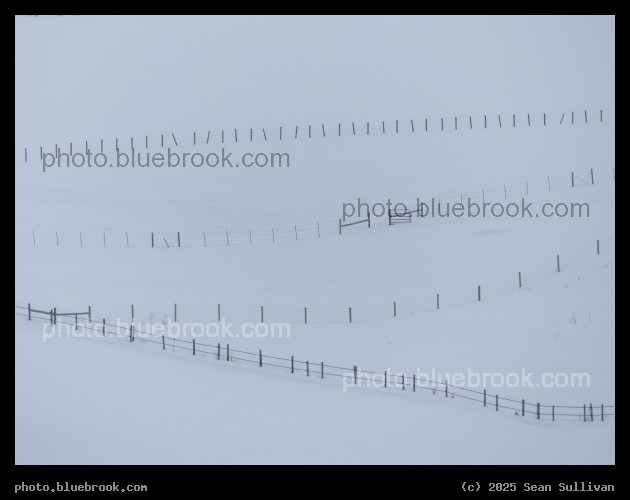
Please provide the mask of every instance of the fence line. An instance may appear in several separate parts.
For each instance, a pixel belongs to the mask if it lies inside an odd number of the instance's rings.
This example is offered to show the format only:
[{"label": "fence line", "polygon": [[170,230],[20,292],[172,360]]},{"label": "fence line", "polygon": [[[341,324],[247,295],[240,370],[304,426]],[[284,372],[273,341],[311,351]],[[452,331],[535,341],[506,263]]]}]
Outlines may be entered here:
[{"label": "fence line", "polygon": [[[264,367],[277,368],[291,374],[301,372],[323,379],[327,376],[341,378],[355,386],[361,386],[362,379],[358,374],[365,374],[373,377],[383,375],[383,385],[378,386],[372,381],[372,387],[408,390],[415,393],[420,389],[429,390],[435,395],[439,392],[452,399],[459,398],[478,403],[483,403],[484,407],[514,411],[517,416],[535,415],[538,420],[551,416],[552,422],[558,417],[578,418],[584,422],[598,420],[604,421],[608,417],[614,416],[614,405],[599,404],[594,412],[592,402],[579,406],[533,403],[500,396],[488,394],[486,388],[482,391],[469,387],[448,385],[448,381],[444,382],[416,376],[406,377],[404,372],[393,372],[386,370],[377,372],[361,369],[356,365],[352,367],[342,367],[326,364],[322,361],[313,364],[308,360],[296,360],[294,356],[290,358],[263,354],[262,350],[252,352],[230,348],[228,343],[224,360],[229,362],[240,361]],[[104,318],[102,322],[87,322],[81,324],[82,328],[92,329],[95,335],[129,339],[131,344],[138,340],[144,343],[158,344],[165,351],[167,347],[165,336],[142,331],[133,325],[126,331],[121,332],[120,325],[108,324]],[[212,359],[222,360],[221,344],[210,344],[199,342],[195,339],[191,341],[168,337],[169,348],[190,351],[192,355],[207,354]],[[78,325],[57,319],[58,323],[74,326],[76,330]],[[15,312],[16,316],[28,317],[27,314]],[[48,319],[43,316],[36,316],[35,319]],[[27,309],[16,305],[16,309]]]},{"label": "fence line", "polygon": [[[570,269],[576,264],[592,261],[601,257],[615,255],[615,242],[614,238],[596,240],[575,248],[572,252],[554,255],[550,255],[545,266],[525,266],[514,270],[510,275],[490,280],[480,280],[476,283],[472,282],[465,287],[447,290],[441,289],[435,293],[407,298],[397,298],[387,302],[358,305],[320,306],[322,307],[269,305],[263,306],[257,305],[214,304],[182,306],[182,304],[164,304],[142,305],[143,310],[156,309],[160,311],[159,315],[152,312],[147,322],[180,320],[184,317],[193,318],[195,322],[202,320],[210,322],[225,320],[258,323],[300,323],[308,324],[359,323],[390,318],[406,317],[421,313],[427,313],[487,300],[498,295],[518,290],[542,279]],[[99,312],[109,317],[128,318],[133,324],[141,315],[138,303],[123,307],[110,308]],[[571,324],[577,324],[577,318],[573,315],[570,319]],[[93,315],[90,307],[87,314]]]},{"label": "fence line", "polygon": [[[209,232],[201,230],[196,232],[146,233],[140,235],[121,230],[117,235],[109,231],[68,233],[55,231],[54,235],[36,231],[22,232],[23,237],[28,239],[35,246],[50,245],[59,247],[69,242],[74,246],[83,247],[148,247],[157,248],[206,247],[264,244],[319,238],[342,234],[341,228],[367,221],[366,228],[381,227],[385,224],[374,225],[368,212],[368,219],[333,222],[317,222],[313,224],[291,225],[270,228],[263,230],[231,231],[228,229]],[[595,184],[596,172],[598,184],[614,183],[614,172],[612,181],[600,171],[590,169],[578,176],[573,172],[538,179],[519,181],[519,189],[505,183],[494,189],[480,188],[474,196],[466,195],[476,203],[486,202],[494,195],[507,198],[507,185],[511,196],[525,195],[535,189],[547,192],[553,187],[569,188]],[[439,203],[464,203],[464,193],[454,191],[438,199]],[[405,221],[410,222],[417,218],[422,219],[422,214],[415,206],[403,211],[406,215]],[[383,208],[383,220],[387,220],[390,226],[397,220]]]},{"label": "fence line", "polygon": [[[68,154],[80,152],[102,153],[107,149],[117,151],[124,148],[136,151],[140,149],[200,146],[215,144],[238,143],[241,136],[241,142],[250,143],[259,141],[266,142],[276,139],[280,142],[290,140],[336,137],[380,135],[387,134],[441,132],[526,127],[545,127],[553,125],[568,126],[585,125],[594,123],[615,122],[615,111],[600,109],[589,115],[597,117],[588,121],[588,110],[584,110],[584,115],[579,114],[579,119],[564,120],[566,112],[507,114],[502,115],[474,114],[464,115],[464,119],[459,121],[463,126],[458,126],[458,116],[425,119],[419,121],[412,118],[405,120],[378,120],[346,123],[336,122],[330,128],[335,131],[327,135],[324,123],[318,124],[296,125],[294,134],[282,134],[283,126],[269,127],[251,127],[209,130],[200,132],[178,133],[170,132],[153,136],[146,133],[134,137],[116,137],[107,141],[102,138],[90,140],[70,141],[66,143],[56,143],[53,150],[55,157],[64,152],[60,146],[67,147]],[[30,155],[31,160],[42,160],[43,154],[52,152],[41,145],[33,149],[38,150],[38,155]],[[28,147],[24,147],[24,161],[29,162]],[[370,135],[370,124],[376,125]],[[415,126],[414,121],[425,126]],[[198,135],[206,140],[197,140]],[[290,125],[286,130],[294,130]],[[73,149],[73,144],[80,147]]]}]

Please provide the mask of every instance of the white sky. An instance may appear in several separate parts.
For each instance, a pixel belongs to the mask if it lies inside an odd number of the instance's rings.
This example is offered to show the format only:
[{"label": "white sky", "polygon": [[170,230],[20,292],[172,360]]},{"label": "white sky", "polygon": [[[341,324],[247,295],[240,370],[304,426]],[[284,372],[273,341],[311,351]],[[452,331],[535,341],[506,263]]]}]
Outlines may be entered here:
[{"label": "white sky", "polygon": [[197,128],[291,124],[301,121],[372,120],[479,113],[512,113],[614,107],[615,20],[613,16],[505,17],[469,16],[454,17],[314,16],[173,17],[169,16],[53,16],[16,18],[16,140],[33,144],[105,134],[136,134],[167,131],[191,131]]}]

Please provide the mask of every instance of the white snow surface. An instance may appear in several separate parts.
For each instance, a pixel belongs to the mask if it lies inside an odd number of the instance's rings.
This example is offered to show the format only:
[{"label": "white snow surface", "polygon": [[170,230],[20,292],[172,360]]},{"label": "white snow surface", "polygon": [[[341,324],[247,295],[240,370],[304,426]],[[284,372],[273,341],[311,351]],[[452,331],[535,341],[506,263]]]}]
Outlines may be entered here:
[{"label": "white snow surface", "polygon": [[[40,16],[16,18],[15,266],[15,462],[21,464],[415,463],[420,464],[614,464],[614,415],[600,419],[601,404],[615,406],[615,194],[614,19],[609,17],[411,17],[236,18]],[[116,139],[126,151],[132,136],[139,151],[218,153],[289,153],[289,168],[42,168],[39,151],[100,149],[114,157]],[[589,203],[589,217],[413,217],[410,224],[389,225],[387,216],[338,230],[344,203],[403,203],[415,210],[417,197],[424,201],[530,203],[535,214],[543,203]],[[396,387],[347,387],[353,375],[320,377],[320,363],[335,367],[406,374],[407,384],[416,373],[532,373],[533,386],[488,387],[488,405],[465,399],[466,389],[409,390]],[[177,303],[177,324],[217,322],[218,307],[237,333],[243,323],[260,321],[289,323],[289,336],[196,338],[198,344],[222,345],[223,355],[172,348],[176,342],[129,341],[127,328],[99,335],[100,322],[131,324],[131,305],[138,328],[173,321]],[[92,312],[92,334],[69,328],[52,337],[48,317],[39,312],[28,322],[27,305],[42,311]],[[495,396],[555,407],[557,418],[493,408]],[[544,373],[587,373],[589,387],[541,387]],[[240,359],[224,360],[226,347],[266,355],[264,367]],[[311,362],[310,376],[268,356]],[[582,405],[594,405],[594,421],[583,422]],[[570,417],[555,406],[577,406]]]}]

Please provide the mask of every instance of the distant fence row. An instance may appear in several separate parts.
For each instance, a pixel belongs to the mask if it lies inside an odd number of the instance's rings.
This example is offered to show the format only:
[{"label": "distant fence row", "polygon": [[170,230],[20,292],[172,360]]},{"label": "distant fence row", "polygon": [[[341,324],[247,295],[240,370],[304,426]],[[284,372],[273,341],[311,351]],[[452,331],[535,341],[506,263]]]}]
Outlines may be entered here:
[{"label": "distant fence row", "polygon": [[397,120],[384,120],[326,124],[322,123],[288,126],[236,128],[178,133],[170,132],[156,136],[147,134],[134,137],[74,141],[39,147],[36,153],[27,147],[24,150],[24,160],[35,159],[42,159],[44,153],[52,152],[56,155],[63,152],[71,155],[76,152],[103,152],[107,150],[132,150],[159,148],[187,147],[204,145],[279,140],[277,141],[363,135],[363,136],[406,133],[419,133],[526,127],[545,127],[555,125],[567,126],[581,124],[614,122],[615,110],[594,110],[508,114],[473,114],[449,117]]},{"label": "distant fence row", "polygon": [[[125,332],[117,325],[108,324],[103,318],[102,322],[81,321],[81,328],[88,331],[95,336],[108,336],[127,340],[132,344],[138,341],[142,343],[152,344],[163,350],[167,349],[186,351],[195,356],[203,356],[220,361],[245,363],[262,368],[270,368],[294,375],[301,374],[311,378],[325,379],[330,376],[341,380],[343,389],[365,385],[374,388],[406,391],[410,394],[429,391],[434,395],[452,399],[463,399],[495,411],[507,410],[521,417],[532,416],[539,420],[579,420],[584,422],[603,421],[614,417],[614,405],[597,404],[587,403],[579,406],[533,403],[488,393],[487,389],[481,390],[429,379],[399,372],[393,373],[389,370],[377,371],[366,370],[355,365],[345,367],[330,365],[320,361],[315,362],[265,354],[260,350],[254,352],[231,348],[229,344],[213,344],[202,342],[198,339],[186,340],[141,331],[137,326],[131,324]],[[78,331],[79,326],[78,316],[88,314],[84,311],[79,313],[68,313],[58,314],[51,321],[55,324],[64,324]],[[48,319],[45,311],[32,309],[29,304],[28,314],[15,311],[17,316],[28,317],[28,320],[37,319]],[[63,320],[69,316],[74,316],[75,322]],[[24,311],[24,306],[15,306]]]},{"label": "distant fence row", "polygon": [[[344,234],[343,228],[363,223],[361,227],[368,228],[374,227],[379,217],[391,225],[394,218],[386,212],[385,206],[381,203],[372,205],[373,213],[381,205],[383,214],[372,214],[371,225],[369,218],[340,220],[336,222],[317,222],[313,224],[304,224],[243,231],[226,230],[200,231],[148,232],[141,234],[109,230],[97,231],[80,231],[76,233],[53,231],[41,231],[21,232],[22,238],[29,238],[34,246],[65,246],[69,245],[77,247],[160,247],[165,248],[188,247],[208,247],[264,244],[318,238]],[[549,192],[553,189],[573,188],[593,185],[597,182],[606,184],[615,182],[615,167],[608,169],[569,172],[564,175],[545,176],[547,178],[526,179],[518,183],[504,184],[487,189],[482,188],[473,193],[446,193],[446,196],[438,199],[438,203],[461,203],[465,205],[467,198],[476,203],[485,203],[493,200],[527,196],[534,193]],[[413,210],[417,201],[412,200],[407,211],[398,218],[410,222],[422,219],[422,215]],[[361,217],[367,215],[364,211]]]},{"label": "distant fence row", "polygon": [[[131,305],[101,309],[98,315],[132,323],[141,322],[149,323],[186,321],[191,322],[202,322],[240,321],[245,322],[303,324],[358,323],[383,319],[410,316],[473,303],[521,289],[543,278],[562,272],[569,266],[598,259],[602,256],[615,257],[615,239],[609,238],[576,247],[563,255],[549,256],[547,263],[541,266],[524,267],[511,275],[491,280],[480,280],[479,284],[471,284],[464,288],[438,291],[434,294],[383,303],[332,307],[277,305],[241,305],[220,303],[197,305],[170,303],[172,304]],[[569,325],[588,320],[574,313],[566,318]],[[88,307],[89,319],[95,317]]]}]

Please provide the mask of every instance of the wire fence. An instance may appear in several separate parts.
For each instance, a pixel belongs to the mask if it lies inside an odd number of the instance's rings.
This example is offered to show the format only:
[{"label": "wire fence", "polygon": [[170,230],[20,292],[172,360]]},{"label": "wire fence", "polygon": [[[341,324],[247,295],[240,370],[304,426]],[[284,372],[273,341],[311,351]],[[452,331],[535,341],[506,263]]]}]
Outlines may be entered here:
[{"label": "wire fence", "polygon": [[[216,247],[270,244],[318,239],[350,234],[366,229],[391,230],[385,207],[382,203],[372,205],[371,223],[341,230],[342,226],[357,225],[366,215],[359,206],[354,218],[332,221],[273,226],[269,223],[265,229],[234,230],[229,228],[204,231],[172,231],[132,232],[117,230],[96,231],[92,230],[75,232],[51,230],[16,231],[16,235],[24,244],[49,247],[62,247],[147,248]],[[469,202],[479,204],[500,200],[518,199],[536,193],[546,193],[560,189],[566,192],[570,189],[591,186],[595,184],[612,185],[615,181],[615,168],[610,169],[597,169],[581,170],[527,179],[512,179],[504,183],[497,183],[488,188],[469,184],[466,192],[452,190],[435,200],[443,206],[458,203],[465,205]],[[430,215],[426,212],[417,211],[409,220],[412,224]],[[419,198],[405,206],[415,210],[420,202],[431,202]],[[375,213],[379,205],[383,206],[382,213]]]},{"label": "wire fence", "polygon": [[[504,410],[510,411],[520,417],[532,416],[539,420],[577,420],[588,422],[610,420],[614,415],[614,405],[586,403],[580,406],[533,403],[489,393],[486,389],[471,388],[413,375],[409,376],[399,372],[393,373],[389,370],[375,371],[360,368],[356,365],[344,367],[306,360],[263,354],[262,350],[254,352],[231,348],[229,344],[224,345],[201,342],[197,339],[187,340],[156,334],[150,331],[143,331],[136,325],[130,325],[127,329],[105,322],[79,321],[78,316],[86,316],[87,312],[54,314],[52,308],[49,317],[44,309],[32,309],[29,304],[29,308],[16,305],[15,315],[31,320],[36,319],[49,320],[53,326],[64,325],[72,330],[82,330],[81,337],[89,333],[95,336],[110,337],[127,340],[131,343],[138,342],[155,345],[164,349],[185,351],[212,359],[246,363],[262,368],[266,367],[276,369],[288,374],[302,374],[308,377],[323,379],[331,377],[342,380],[343,389],[366,387],[405,391],[410,394],[426,392],[452,399],[465,400],[495,411]],[[74,315],[74,322],[63,319]]]},{"label": "wire fence", "polygon": [[56,157],[61,153],[71,154],[80,153],[103,153],[108,151],[190,147],[208,145],[335,138],[357,136],[375,136],[387,134],[406,134],[502,129],[615,123],[615,110],[596,109],[594,110],[499,114],[469,114],[464,116],[432,117],[400,120],[396,119],[365,121],[359,122],[313,123],[297,124],[289,126],[257,127],[240,127],[188,132],[170,132],[153,135],[143,134],[132,137],[123,137],[91,139],[51,144],[44,146],[24,148],[24,161],[35,160],[42,160],[45,153],[52,153]]},{"label": "wire fence", "polygon": [[[179,303],[163,304],[133,304],[100,308],[98,316],[123,319],[128,322],[163,323],[183,321],[211,323],[225,321],[238,321],[257,324],[318,324],[363,323],[390,318],[406,317],[428,313],[483,301],[527,287],[534,283],[582,264],[595,262],[599,259],[607,259],[606,263],[615,258],[615,238],[607,238],[584,243],[560,255],[550,255],[546,263],[522,267],[494,279],[479,279],[477,283],[471,282],[465,286],[438,290],[434,293],[395,299],[388,302],[378,302],[362,304],[348,304],[336,306],[299,306],[288,304],[265,304],[259,305],[226,303],[206,304],[185,304]],[[570,323],[577,323],[578,317],[572,317]]]}]

